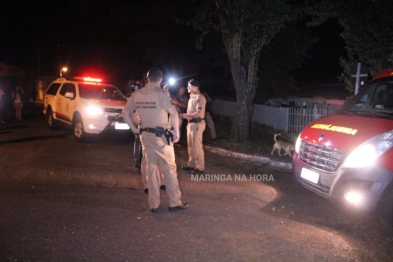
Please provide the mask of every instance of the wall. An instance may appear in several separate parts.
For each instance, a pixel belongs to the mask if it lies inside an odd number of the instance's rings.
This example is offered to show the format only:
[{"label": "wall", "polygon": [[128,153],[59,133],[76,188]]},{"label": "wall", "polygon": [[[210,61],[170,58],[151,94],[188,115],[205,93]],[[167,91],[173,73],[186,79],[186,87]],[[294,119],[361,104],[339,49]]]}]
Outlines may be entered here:
[{"label": "wall", "polygon": [[[251,121],[253,122],[257,122],[261,124],[269,125],[278,130],[285,130],[287,123],[287,110],[286,108],[266,106],[267,105],[261,105],[255,104],[254,108]],[[232,101],[228,101],[214,100],[212,104],[213,113],[231,117],[234,117],[236,113],[236,102]]]},{"label": "wall", "polygon": [[53,76],[43,76],[41,77],[37,77],[35,80],[35,88],[37,96],[36,97],[37,100],[44,100],[44,97],[47,89],[51,83],[52,82],[58,78],[59,77]]},{"label": "wall", "polygon": [[[307,110],[305,109],[300,111],[300,107],[295,110],[290,110],[296,108],[282,107],[277,107],[265,105],[254,104],[254,108],[251,121],[270,126],[277,130],[281,130],[286,132],[290,131],[293,132],[300,132],[299,130],[311,121],[316,119],[315,113],[320,117],[338,110],[342,105],[330,105],[326,108],[326,104],[315,104],[318,110],[317,112],[313,112],[313,107],[309,106]],[[236,113],[236,102],[232,101],[213,100],[212,107],[213,113],[231,117],[234,117]],[[305,122],[305,115],[307,120]],[[294,131],[294,126],[296,130]]]}]

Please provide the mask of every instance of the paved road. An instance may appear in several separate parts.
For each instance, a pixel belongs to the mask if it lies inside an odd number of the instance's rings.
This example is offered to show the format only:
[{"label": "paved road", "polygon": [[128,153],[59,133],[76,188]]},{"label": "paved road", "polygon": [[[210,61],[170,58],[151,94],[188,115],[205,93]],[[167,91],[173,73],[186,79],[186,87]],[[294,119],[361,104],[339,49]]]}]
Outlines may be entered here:
[{"label": "paved road", "polygon": [[[157,214],[152,214],[148,209],[147,196],[143,193],[140,176],[132,166],[132,136],[125,133],[82,144],[76,143],[66,130],[49,131],[46,127],[44,117],[37,117],[0,126],[0,161],[1,165],[0,184],[0,261],[378,261],[389,261],[393,254],[392,232],[378,224],[374,217],[356,214],[337,207],[300,187],[294,180],[290,172],[258,164],[208,153],[206,156],[210,179],[193,177],[179,170],[179,179],[184,201],[190,202],[190,209],[173,213],[167,211],[168,201],[166,193],[162,190],[162,203]],[[186,148],[176,147],[177,162],[180,167],[186,162]]]}]

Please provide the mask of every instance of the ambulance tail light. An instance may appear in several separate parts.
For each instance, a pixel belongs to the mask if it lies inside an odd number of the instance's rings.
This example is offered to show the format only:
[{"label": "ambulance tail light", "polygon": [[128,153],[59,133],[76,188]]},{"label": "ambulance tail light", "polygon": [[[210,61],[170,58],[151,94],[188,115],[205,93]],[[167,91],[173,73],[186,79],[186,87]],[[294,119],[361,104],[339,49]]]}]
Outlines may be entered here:
[{"label": "ambulance tail light", "polygon": [[393,147],[393,129],[391,131],[378,135],[368,140],[359,146],[354,150],[350,153],[344,162],[343,167],[350,168],[362,168],[367,167],[373,164],[377,158],[388,150]]}]

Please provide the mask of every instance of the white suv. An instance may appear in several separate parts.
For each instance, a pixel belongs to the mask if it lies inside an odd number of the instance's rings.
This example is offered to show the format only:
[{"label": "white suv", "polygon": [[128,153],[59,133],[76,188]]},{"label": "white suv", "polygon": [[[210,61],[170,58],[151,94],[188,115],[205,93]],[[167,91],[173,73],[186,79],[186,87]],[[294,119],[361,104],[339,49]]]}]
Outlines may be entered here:
[{"label": "white suv", "polygon": [[108,129],[129,129],[122,116],[122,111],[126,103],[126,98],[115,86],[101,83],[101,79],[85,78],[75,78],[75,80],[68,80],[64,78],[59,78],[50,84],[46,92],[44,102],[44,109],[43,111],[46,116],[48,127],[55,130],[59,124],[64,124],[71,127],[74,138],[78,141],[82,141],[86,139],[87,134],[99,134]]}]

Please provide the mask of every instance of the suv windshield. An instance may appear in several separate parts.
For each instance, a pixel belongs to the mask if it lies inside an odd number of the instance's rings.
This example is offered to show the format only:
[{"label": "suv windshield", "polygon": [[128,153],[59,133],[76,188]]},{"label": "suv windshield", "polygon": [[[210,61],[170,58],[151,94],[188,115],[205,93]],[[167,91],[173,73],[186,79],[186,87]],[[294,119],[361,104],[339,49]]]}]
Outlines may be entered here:
[{"label": "suv windshield", "polygon": [[363,88],[356,97],[346,104],[337,114],[356,115],[368,117],[385,118],[393,119],[393,77],[389,77],[375,80]]},{"label": "suv windshield", "polygon": [[81,84],[80,83],[79,88],[80,97],[87,99],[96,99],[117,100],[126,100],[122,93],[115,87],[114,86],[104,85],[97,85]]}]

